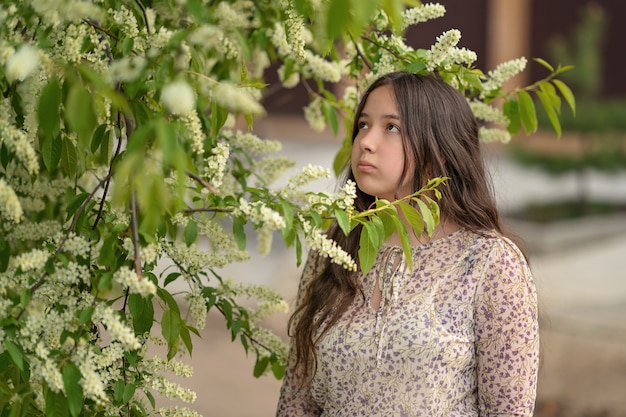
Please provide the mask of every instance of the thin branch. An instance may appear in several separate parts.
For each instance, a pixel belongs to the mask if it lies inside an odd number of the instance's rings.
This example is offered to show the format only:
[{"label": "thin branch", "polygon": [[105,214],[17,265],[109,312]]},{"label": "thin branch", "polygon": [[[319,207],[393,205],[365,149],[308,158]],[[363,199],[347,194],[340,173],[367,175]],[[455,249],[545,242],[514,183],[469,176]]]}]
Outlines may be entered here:
[{"label": "thin branch", "polygon": [[210,183],[205,180],[202,178],[191,172],[187,171],[187,175],[194,180],[210,191],[211,193],[216,194],[218,193],[217,189]]},{"label": "thin branch", "polygon": [[[102,217],[105,202],[113,175],[113,168],[114,162],[120,153],[121,149],[122,139],[120,135],[115,152],[112,158],[109,166],[108,177],[109,178],[106,183],[100,203],[99,209],[96,218],[92,227],[92,230],[96,228],[99,221]],[[121,115],[119,111],[117,117],[117,123],[118,127],[122,132],[121,119]]]},{"label": "thin branch", "polygon": [[354,39],[352,40],[356,51],[358,55],[365,65],[370,71],[372,70],[372,66],[362,52],[358,46],[358,45],[354,40]]},{"label": "thin branch", "polygon": [[152,32],[151,31],[148,18],[145,7],[141,1],[142,0],[135,0],[135,2],[139,7],[141,9],[146,27],[147,34],[148,33]]},{"label": "thin branch", "polygon": [[188,209],[181,211],[186,214],[199,213],[205,212],[206,213],[225,213],[230,212],[233,210],[218,208],[197,208],[193,209]]},{"label": "thin branch", "polygon": [[83,22],[93,27],[93,28],[106,34],[113,39],[119,42],[119,38],[95,21],[94,21],[90,19],[83,19]]},{"label": "thin branch", "polygon": [[130,225],[132,233],[132,237],[134,252],[134,261],[135,271],[137,275],[139,280],[141,280],[143,276],[142,273],[142,268],[140,254],[139,238],[138,234],[137,215],[136,193],[131,185],[130,208],[130,212],[131,216]]}]

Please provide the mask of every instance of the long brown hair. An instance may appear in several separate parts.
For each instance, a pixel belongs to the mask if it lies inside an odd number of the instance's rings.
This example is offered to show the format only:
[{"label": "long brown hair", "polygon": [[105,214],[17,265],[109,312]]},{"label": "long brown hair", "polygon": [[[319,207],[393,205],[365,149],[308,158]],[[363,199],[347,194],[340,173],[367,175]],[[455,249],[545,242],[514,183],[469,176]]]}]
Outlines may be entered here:
[{"label": "long brown hair", "polygon": [[[418,190],[432,177],[450,177],[440,189],[442,196],[439,204],[442,217],[468,230],[479,232],[486,230],[494,230],[503,233],[498,212],[481,154],[478,137],[478,124],[464,96],[436,75],[419,75],[403,72],[397,72],[385,75],[376,80],[364,94],[356,111],[352,132],[353,142],[358,132],[358,121],[370,93],[377,88],[386,85],[392,87],[400,116],[402,137],[404,149],[404,171],[398,185],[398,189],[408,174],[407,167],[416,167],[413,176],[413,192]],[[296,358],[296,369],[300,371],[304,381],[312,377],[317,366],[315,344],[339,319],[358,294],[363,295],[357,280],[359,272],[351,272],[314,253],[314,262],[321,262],[316,274],[306,286],[302,286],[301,300],[289,321],[290,332],[294,339]],[[329,229],[328,236],[338,242],[356,260],[361,229],[356,229],[347,236],[335,225]],[[362,192],[357,186],[356,210],[363,211],[375,201],[375,197]],[[355,180],[349,163],[344,178]]]}]

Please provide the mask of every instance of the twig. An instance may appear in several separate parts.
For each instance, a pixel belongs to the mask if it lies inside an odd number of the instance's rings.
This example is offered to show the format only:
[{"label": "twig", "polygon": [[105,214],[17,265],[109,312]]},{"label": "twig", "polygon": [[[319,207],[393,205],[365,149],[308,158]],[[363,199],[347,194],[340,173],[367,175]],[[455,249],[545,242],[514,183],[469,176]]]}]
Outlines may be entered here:
[{"label": "twig", "polygon": [[[108,175],[108,179],[105,185],[99,208],[96,218],[92,227],[92,230],[96,228],[99,221],[102,217],[105,202],[113,175],[113,166],[114,162],[121,151],[121,146],[122,140],[120,135],[115,152],[111,160],[109,167]],[[122,132],[121,125],[121,115],[118,111],[117,118],[117,123],[118,127]]]},{"label": "twig", "polygon": [[138,5],[142,12],[146,27],[147,34],[148,33],[152,32],[151,31],[145,6],[143,4],[141,1],[142,0],[135,0],[135,3]]},{"label": "twig", "polygon": [[105,28],[98,24],[97,22],[90,19],[83,19],[83,22],[91,26],[97,30],[103,32],[116,41],[119,41],[119,38]]},{"label": "twig", "polygon": [[191,172],[187,171],[187,175],[194,180],[200,184],[204,187],[208,189],[211,193],[216,194],[218,192],[216,188],[211,184],[202,178],[196,175]]},{"label": "twig", "polygon": [[135,271],[140,281],[142,278],[142,268],[141,263],[139,241],[137,219],[137,212],[136,195],[135,191],[131,185],[130,207],[130,211],[131,217],[130,224],[132,233],[132,237],[134,252],[134,261]]},{"label": "twig", "polygon": [[353,40],[352,40],[356,50],[357,54],[363,62],[367,68],[371,71],[372,70],[372,66],[359,48],[357,43],[356,43],[353,38]]}]

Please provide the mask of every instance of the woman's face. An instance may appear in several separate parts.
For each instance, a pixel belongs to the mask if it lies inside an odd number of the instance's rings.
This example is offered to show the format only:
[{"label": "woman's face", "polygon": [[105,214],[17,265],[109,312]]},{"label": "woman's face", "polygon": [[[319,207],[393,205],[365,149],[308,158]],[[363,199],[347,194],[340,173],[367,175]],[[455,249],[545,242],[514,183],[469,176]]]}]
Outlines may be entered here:
[{"label": "woman's face", "polygon": [[401,133],[403,126],[391,86],[383,85],[372,91],[368,97],[357,122],[358,132],[353,143],[351,159],[351,167],[359,189],[366,193],[382,199],[393,200],[404,197],[412,192],[411,184],[413,179],[412,169],[399,188],[404,165],[404,151]]}]

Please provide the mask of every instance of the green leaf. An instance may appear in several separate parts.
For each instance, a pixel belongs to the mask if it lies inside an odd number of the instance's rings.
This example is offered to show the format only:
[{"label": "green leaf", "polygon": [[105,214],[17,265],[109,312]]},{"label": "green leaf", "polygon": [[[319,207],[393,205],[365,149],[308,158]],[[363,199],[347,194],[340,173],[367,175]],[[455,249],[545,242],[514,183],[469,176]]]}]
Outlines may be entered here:
[{"label": "green leaf", "polygon": [[111,272],[106,272],[102,274],[98,283],[98,290],[101,291],[107,291],[111,289],[112,289],[113,277],[113,273]]},{"label": "green leaf", "polygon": [[105,124],[101,124],[94,132],[92,138],[90,146],[91,153],[95,153],[100,146],[102,142],[103,137],[104,137],[108,130],[108,126]]},{"label": "green leaf", "polygon": [[81,412],[84,399],[82,386],[80,385],[81,373],[78,367],[74,363],[69,363],[63,370],[62,376],[70,413],[72,417],[77,417]]},{"label": "green leaf", "polygon": [[284,376],[286,368],[287,367],[278,360],[279,359],[275,359],[271,361],[272,363],[272,372],[274,376],[277,380],[281,380]]},{"label": "green leaf", "polygon": [[262,376],[266,369],[269,364],[270,357],[266,356],[265,356],[260,358],[257,357],[253,372],[253,376],[258,378],[258,377]]},{"label": "green leaf", "polygon": [[71,130],[77,133],[78,137],[78,141],[83,147],[87,147],[93,131],[97,122],[97,118],[93,106],[93,99],[91,94],[87,91],[83,85],[79,84],[75,84],[71,86],[65,102],[65,109],[64,116]]},{"label": "green leaf", "polygon": [[547,94],[542,91],[537,91],[536,93],[540,100],[551,124],[559,138],[561,135],[561,128],[560,121],[552,101],[547,95]]},{"label": "green leaf", "polygon": [[570,107],[574,115],[576,114],[576,104],[574,95],[569,87],[563,82],[557,79],[551,80],[561,93]]},{"label": "green leaf", "polygon": [[363,273],[363,274],[367,274],[370,270],[374,263],[376,259],[377,253],[377,249],[374,245],[373,240],[377,238],[370,236],[371,234],[376,232],[368,222],[364,223],[361,231],[359,247],[358,254],[360,267]]},{"label": "green leaf", "polygon": [[420,199],[416,198],[415,200],[419,208],[421,215],[422,219],[426,226],[426,230],[429,236],[432,236],[432,234],[436,225],[436,222],[434,217],[430,210],[430,206],[425,203]]},{"label": "green leaf", "polygon": [[145,298],[138,294],[130,294],[128,304],[132,318],[133,328],[136,334],[139,335],[149,332],[152,327],[154,319],[154,309],[151,298],[150,296]]},{"label": "green leaf", "polygon": [[239,250],[245,250],[246,246],[246,237],[244,227],[245,221],[239,217],[235,217],[233,220],[233,232],[236,242],[238,246]]},{"label": "green leaf", "polygon": [[91,322],[92,317],[94,310],[96,309],[92,306],[80,311],[78,316],[80,325],[83,325],[87,323]]},{"label": "green leaf", "polygon": [[197,224],[194,220],[190,219],[187,223],[187,224],[184,230],[184,240],[187,246],[189,246],[193,244],[197,239],[198,233]]},{"label": "green leaf", "polygon": [[12,360],[18,368],[22,371],[24,370],[24,364],[22,352],[18,346],[8,339],[4,338],[4,345],[10,356]]},{"label": "green leaf", "polygon": [[45,413],[46,417],[68,417],[69,406],[66,397],[61,393],[56,393],[50,389],[46,387],[44,391],[45,403]]},{"label": "green leaf", "polygon": [[335,0],[328,2],[328,9],[326,13],[326,38],[331,45],[337,37],[346,33],[349,31],[351,20],[351,0]]},{"label": "green leaf", "polygon": [[181,320],[180,313],[172,310],[167,310],[163,313],[161,322],[162,332],[163,336],[167,342],[168,346],[168,359],[170,359],[175,355],[176,351],[173,347],[177,347],[177,343],[179,338],[181,326]]},{"label": "green leaf", "polygon": [[546,68],[551,72],[554,72],[554,70],[553,66],[549,64],[549,63],[541,58],[534,58],[534,61],[538,63]]},{"label": "green leaf", "polygon": [[211,105],[211,132],[214,143],[220,130],[226,122],[228,115],[228,111],[226,108],[219,106],[213,101]]},{"label": "green leaf", "polygon": [[180,145],[176,136],[176,131],[173,124],[169,123],[162,119],[160,119],[156,125],[156,133],[159,145],[162,151],[163,157],[163,162],[166,166],[172,163],[176,160],[177,153],[180,152]]},{"label": "green leaf", "polygon": [[8,269],[9,262],[11,255],[11,247],[9,243],[4,239],[0,235],[0,273],[4,272]]},{"label": "green leaf", "polygon": [[130,383],[125,386],[122,397],[122,403],[126,404],[127,403],[131,400],[135,392],[136,388],[135,384]]},{"label": "green leaf", "polygon": [[37,108],[38,128],[39,134],[44,136],[51,137],[57,136],[60,131],[60,119],[59,110],[61,102],[61,87],[57,79],[54,78],[42,89]]},{"label": "green leaf", "polygon": [[40,138],[40,145],[42,156],[43,161],[46,168],[48,172],[52,172],[58,165],[61,159],[62,147],[62,141],[60,133],[52,136],[45,135]]},{"label": "green leaf", "polygon": [[359,37],[361,31],[370,21],[374,13],[380,5],[380,0],[370,0],[366,1],[359,1],[358,4],[353,3],[350,11],[353,15],[353,24],[350,29],[350,33],[355,37]]},{"label": "green leaf", "polygon": [[536,111],[534,103],[531,97],[526,91],[520,90],[518,94],[520,117],[521,122],[526,134],[532,133],[536,131],[538,126]]},{"label": "green leaf", "polygon": [[391,24],[395,32],[399,32],[403,20],[402,16],[404,7],[403,0],[382,0],[382,5],[384,10],[389,18]]},{"label": "green leaf", "polygon": [[420,74],[426,69],[426,65],[424,61],[413,61],[413,62],[408,65],[407,64],[406,71],[416,74]]},{"label": "green leaf", "polygon": [[333,135],[337,135],[339,128],[339,123],[336,111],[329,101],[324,100],[322,106],[323,112],[325,119],[332,129]]},{"label": "green leaf", "polygon": [[515,99],[511,98],[503,103],[503,112],[509,120],[509,124],[507,127],[508,132],[514,135],[518,133],[521,125],[518,102]]},{"label": "green leaf", "polygon": [[424,230],[424,220],[416,208],[405,202],[399,201],[398,205],[404,216],[407,221],[414,231],[417,236],[421,236]]},{"label": "green leaf", "polygon": [[82,192],[71,199],[68,203],[66,209],[66,221],[70,219],[77,211],[89,196],[90,193]]},{"label": "green leaf", "polygon": [[174,281],[183,274],[179,273],[180,272],[173,272],[169,274],[168,274],[163,284],[164,287],[168,285],[170,283]]},{"label": "green leaf", "polygon": [[69,138],[65,138],[62,142],[61,163],[61,169],[64,174],[70,178],[72,178],[76,175],[78,166],[78,159],[75,145]]},{"label": "green leaf", "polygon": [[183,322],[181,325],[180,333],[180,337],[184,344],[188,352],[190,357],[192,356],[193,346],[193,344],[190,335],[190,328]]},{"label": "green leaf", "polygon": [[285,226],[283,230],[283,236],[291,232],[293,228],[293,223],[294,217],[293,210],[289,202],[281,199],[280,201],[285,222]]},{"label": "green leaf", "polygon": [[385,239],[392,235],[395,230],[395,225],[391,217],[397,215],[397,213],[386,213],[386,214],[379,217],[383,225]]},{"label": "green leaf", "polygon": [[170,310],[171,310],[177,313],[177,314],[180,319],[180,309],[177,302],[176,301],[172,295],[167,291],[162,288],[157,288],[157,294],[162,300],[166,302]]},{"label": "green leaf", "polygon": [[350,222],[349,218],[347,214],[344,210],[339,209],[335,209],[334,213],[338,224],[346,236],[349,234],[350,230]]}]

